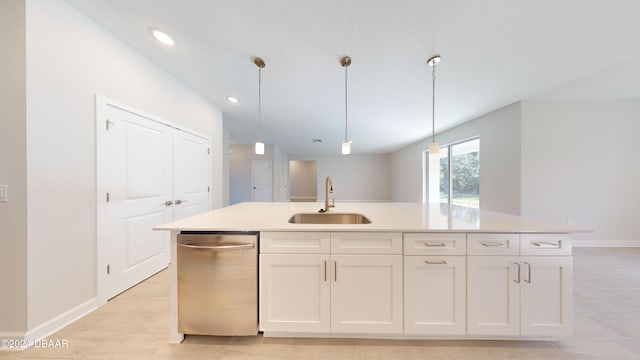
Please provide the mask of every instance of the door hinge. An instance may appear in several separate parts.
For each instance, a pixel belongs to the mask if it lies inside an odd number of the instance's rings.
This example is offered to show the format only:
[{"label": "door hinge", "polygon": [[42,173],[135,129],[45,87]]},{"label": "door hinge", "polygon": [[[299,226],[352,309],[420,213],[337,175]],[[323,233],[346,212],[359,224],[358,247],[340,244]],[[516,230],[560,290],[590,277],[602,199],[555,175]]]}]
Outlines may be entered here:
[{"label": "door hinge", "polygon": [[209,147],[207,150],[208,155],[209,154],[211,153],[211,149]]},{"label": "door hinge", "polygon": [[107,272],[107,274],[110,274],[110,265],[108,264],[106,268]]},{"label": "door hinge", "polygon": [[208,192],[210,192],[210,187],[208,187]]},{"label": "door hinge", "polygon": [[110,200],[110,193],[107,192],[106,195],[106,202],[109,202]]},{"label": "door hinge", "polygon": [[109,131],[111,126],[116,124],[114,122],[109,120],[110,119],[106,119],[106,130]]}]

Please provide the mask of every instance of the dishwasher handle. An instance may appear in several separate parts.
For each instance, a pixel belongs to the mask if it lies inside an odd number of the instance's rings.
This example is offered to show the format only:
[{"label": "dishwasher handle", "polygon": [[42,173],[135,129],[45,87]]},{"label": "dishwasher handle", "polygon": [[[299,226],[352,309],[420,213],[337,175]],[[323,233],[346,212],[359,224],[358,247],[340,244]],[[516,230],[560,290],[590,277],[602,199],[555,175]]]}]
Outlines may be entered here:
[{"label": "dishwasher handle", "polygon": [[249,243],[234,245],[229,245],[209,246],[191,245],[182,243],[178,243],[178,246],[193,249],[204,250],[215,251],[238,250],[252,249],[255,247],[255,243]]}]

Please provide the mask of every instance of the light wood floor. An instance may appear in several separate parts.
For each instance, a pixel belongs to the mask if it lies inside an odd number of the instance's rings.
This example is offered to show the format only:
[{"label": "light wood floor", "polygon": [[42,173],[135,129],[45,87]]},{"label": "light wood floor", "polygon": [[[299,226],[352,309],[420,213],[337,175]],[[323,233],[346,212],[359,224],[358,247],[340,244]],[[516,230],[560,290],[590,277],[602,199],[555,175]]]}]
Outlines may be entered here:
[{"label": "light wood floor", "polygon": [[0,360],[13,359],[224,359],[428,359],[640,359],[640,248],[575,248],[575,335],[569,338],[543,342],[509,341],[417,341],[298,339],[203,337],[189,336],[182,345],[168,345],[169,281],[167,271],[162,272],[119,296],[92,313],[52,335],[49,339],[69,340],[69,348],[30,349],[16,353],[0,352]]}]

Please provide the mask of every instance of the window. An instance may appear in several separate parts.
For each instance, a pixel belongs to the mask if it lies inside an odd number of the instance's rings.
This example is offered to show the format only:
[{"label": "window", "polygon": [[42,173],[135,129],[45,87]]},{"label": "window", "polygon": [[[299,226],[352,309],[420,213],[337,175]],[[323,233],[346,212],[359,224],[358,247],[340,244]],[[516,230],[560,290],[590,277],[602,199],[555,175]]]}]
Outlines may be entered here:
[{"label": "window", "polygon": [[479,177],[480,173],[479,150],[480,139],[473,139],[473,140],[442,147],[438,156],[427,155],[428,190],[429,196],[429,202],[439,202],[460,205],[475,208],[479,208],[480,195],[479,192]]}]

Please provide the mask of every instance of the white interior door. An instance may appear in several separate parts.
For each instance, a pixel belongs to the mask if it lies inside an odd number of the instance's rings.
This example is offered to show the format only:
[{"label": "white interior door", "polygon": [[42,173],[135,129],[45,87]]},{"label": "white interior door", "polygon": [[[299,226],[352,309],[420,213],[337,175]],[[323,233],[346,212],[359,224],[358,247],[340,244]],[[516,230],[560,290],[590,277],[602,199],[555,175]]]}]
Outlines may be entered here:
[{"label": "white interior door", "polygon": [[210,140],[178,129],[172,125],[127,106],[97,95],[96,100],[97,210],[97,232],[98,300],[104,302],[166,267],[170,261],[169,244],[170,233],[163,231],[152,231],[153,227],[178,219],[210,210]]},{"label": "white interior door", "polygon": [[252,201],[257,202],[268,202],[272,201],[272,164],[271,160],[252,160]]},{"label": "white interior door", "polygon": [[153,231],[152,227],[171,221],[173,208],[165,203],[172,200],[172,128],[156,122],[144,116],[106,104],[104,123],[98,118],[98,186],[98,228],[99,246],[98,253],[99,271],[104,273],[105,286],[99,290],[103,298],[111,298],[155,273],[167,266],[169,262],[169,234],[165,232]]},{"label": "white interior door", "polygon": [[287,176],[287,172],[284,164],[280,164],[280,195],[278,200],[281,202],[285,202],[288,201],[289,195],[288,196],[287,185],[288,181]]},{"label": "white interior door", "polygon": [[210,210],[210,196],[209,179],[210,159],[209,140],[180,130],[174,130],[173,137],[173,167],[174,215],[174,220],[176,220],[195,215]]}]

